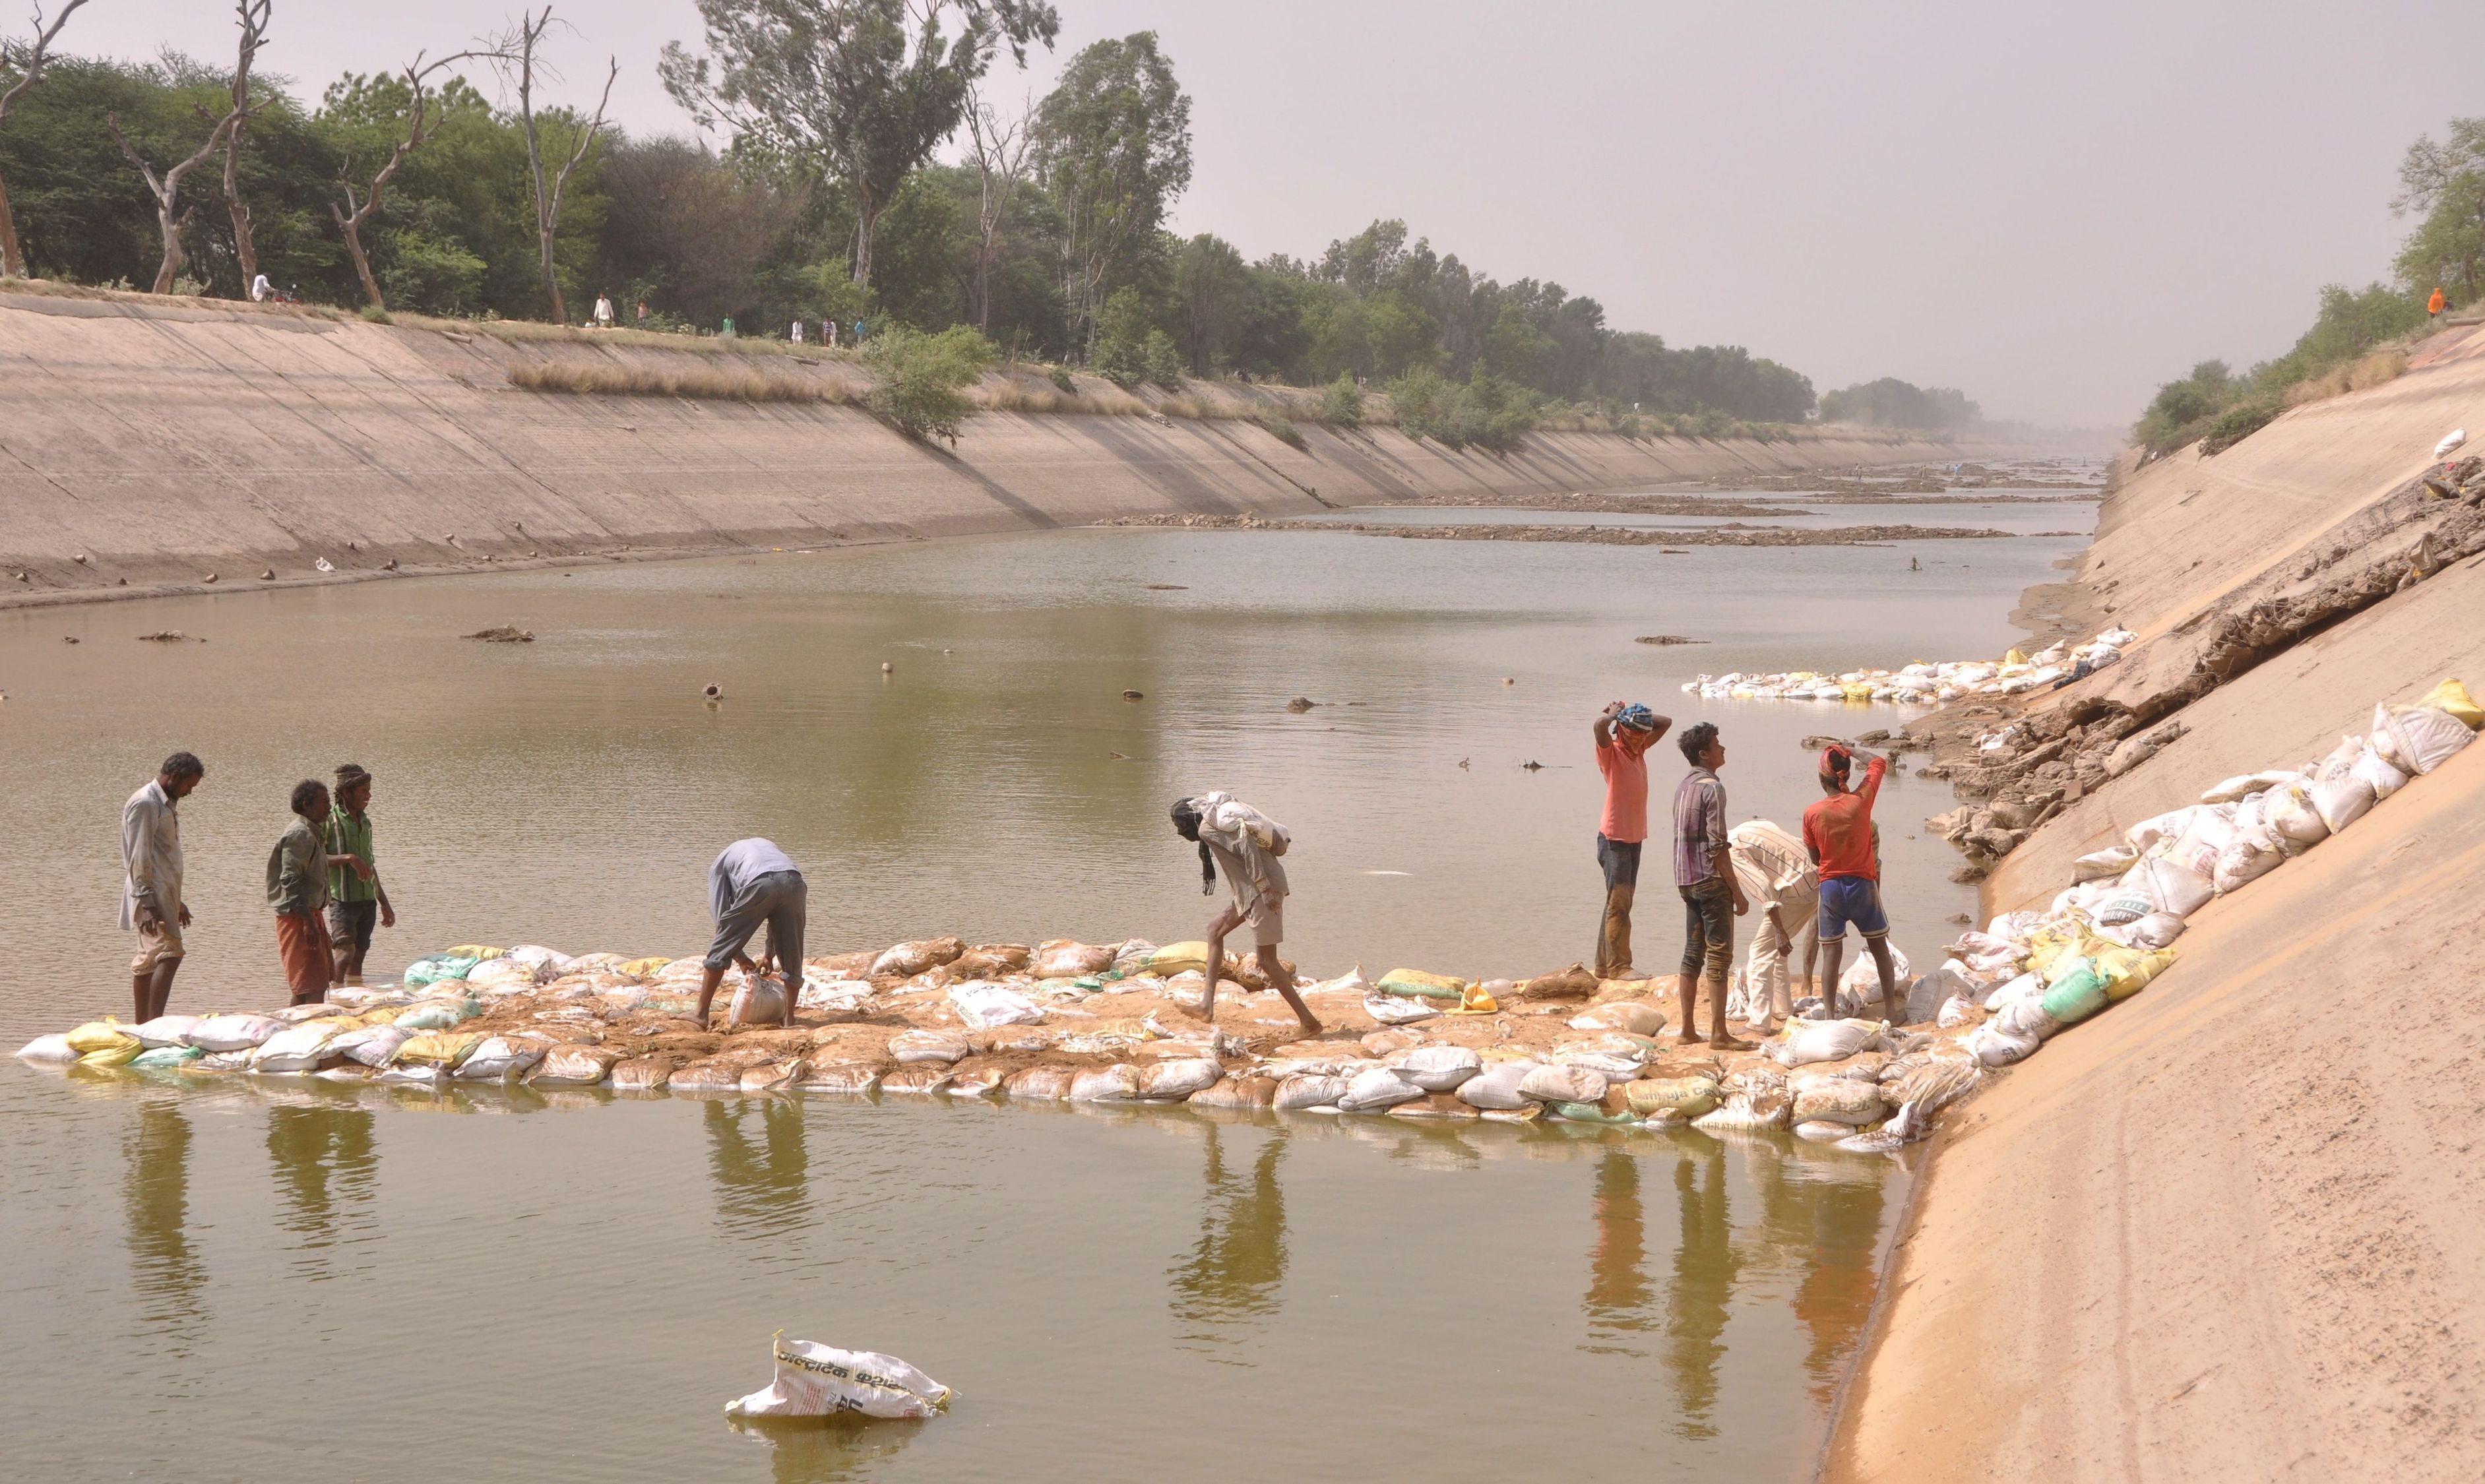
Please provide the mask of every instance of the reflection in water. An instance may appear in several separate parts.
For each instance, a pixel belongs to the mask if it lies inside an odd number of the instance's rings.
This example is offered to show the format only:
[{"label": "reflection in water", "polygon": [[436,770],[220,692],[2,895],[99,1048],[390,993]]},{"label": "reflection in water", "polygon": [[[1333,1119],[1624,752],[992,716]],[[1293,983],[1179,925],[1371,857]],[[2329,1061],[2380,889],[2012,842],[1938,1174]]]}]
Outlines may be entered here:
[{"label": "reflection in water", "polygon": [[1285,1135],[1271,1131],[1246,1175],[1227,1170],[1220,1144],[1225,1130],[1211,1122],[1205,1126],[1205,1172],[1199,1240],[1188,1255],[1168,1270],[1171,1309],[1188,1340],[1229,1341],[1236,1337],[1226,1327],[1272,1312],[1287,1264],[1285,1210],[1276,1170],[1284,1152]]},{"label": "reflection in water", "polygon": [[1832,1400],[1842,1365],[1850,1355],[1868,1319],[1877,1285],[1876,1247],[1884,1212],[1884,1182],[1878,1172],[1857,1172],[1852,1178],[1792,1178],[1776,1182],[1769,1220],[1772,1233],[1804,1244],[1794,1255],[1802,1273],[1793,1299],[1794,1313],[1812,1336],[1804,1364],[1814,1398],[1824,1407]]},{"label": "reflection in water", "polygon": [[1641,1265],[1644,1252],[1644,1212],[1640,1193],[1639,1160],[1622,1149],[1610,1149],[1602,1156],[1596,1174],[1594,1209],[1597,1237],[1590,1255],[1590,1278],[1584,1305],[1589,1321],[1589,1352],[1642,1356],[1646,1353],[1628,1344],[1614,1343],[1626,1334],[1648,1330],[1650,1286]]},{"label": "reflection in water", "polygon": [[[805,1110],[797,1099],[777,1097],[744,1101],[705,1100],[702,1109],[719,1193],[719,1217],[736,1234],[756,1238],[785,1235],[805,1226],[808,1219]],[[756,1141],[746,1132],[746,1121],[755,1116],[760,1124]]]},{"label": "reflection in water", "polygon": [[746,1437],[765,1442],[772,1448],[772,1478],[778,1484],[826,1484],[874,1475],[880,1466],[899,1453],[929,1424],[923,1420],[867,1419],[846,1414],[816,1419],[737,1419],[728,1424]]},{"label": "reflection in water", "polygon": [[192,1127],[174,1099],[150,1099],[140,1104],[127,1148],[125,1189],[129,1240],[141,1323],[170,1339],[172,1354],[185,1355],[204,1335],[207,1315],[204,1302],[205,1266],[191,1248],[187,1231],[187,1181]]},{"label": "reflection in water", "polygon": [[[279,1105],[268,1109],[266,1144],[286,1208],[279,1225],[299,1238],[302,1251],[314,1253],[340,1243],[339,1205],[368,1209],[374,1193],[376,1165],[371,1113],[349,1107]],[[323,1258],[312,1257],[308,1276],[316,1279],[332,1276]],[[366,1214],[351,1225],[368,1228],[372,1225]]]},{"label": "reflection in water", "polygon": [[1678,1400],[1677,1435],[1693,1441],[1717,1436],[1713,1416],[1717,1392],[1717,1368],[1724,1352],[1722,1336],[1742,1263],[1733,1245],[1728,1204],[1726,1157],[1723,1146],[1713,1146],[1704,1153],[1686,1154],[1675,1168],[1681,1231],[1668,1298],[1666,1363],[1674,1377]]}]

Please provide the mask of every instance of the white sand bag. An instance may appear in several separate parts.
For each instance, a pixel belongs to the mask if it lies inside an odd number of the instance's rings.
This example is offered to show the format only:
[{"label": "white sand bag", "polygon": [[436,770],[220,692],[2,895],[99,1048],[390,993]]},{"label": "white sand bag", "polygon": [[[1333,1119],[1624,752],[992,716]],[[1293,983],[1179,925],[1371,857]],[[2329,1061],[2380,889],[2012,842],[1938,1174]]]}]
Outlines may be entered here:
[{"label": "white sand bag", "polygon": [[1790,1120],[1791,1098],[1782,1090],[1750,1092],[1728,1092],[1717,1108],[1692,1120],[1693,1127],[1711,1132],[1730,1129],[1780,1129],[1788,1127]]},{"label": "white sand bag", "polygon": [[1462,1082],[1456,1091],[1456,1095],[1468,1105],[1489,1111],[1515,1111],[1530,1106],[1533,1100],[1520,1090],[1527,1076],[1541,1068],[1539,1064],[1527,1060],[1488,1064],[1477,1075]]},{"label": "white sand bag", "polygon": [[340,1033],[332,1024],[315,1020],[289,1027],[271,1037],[258,1047],[251,1064],[251,1070],[270,1074],[295,1073],[312,1071],[328,1053],[327,1048]]},{"label": "white sand bag", "polygon": [[2186,918],[2207,904],[2216,894],[2211,878],[2174,859],[2162,856],[2148,856],[2137,863],[2122,883],[2143,893],[2152,904],[2152,909]]},{"label": "white sand bag", "polygon": [[1388,1067],[1378,1067],[1359,1073],[1352,1079],[1335,1103],[1342,1113],[1376,1112],[1426,1096],[1425,1091]]},{"label": "white sand bag", "polygon": [[2363,750],[2350,769],[2349,777],[2366,782],[2373,788],[2377,801],[2386,800],[2408,782],[2411,774],[2391,758],[2385,756],[2369,739]]},{"label": "white sand bag", "polygon": [[2276,849],[2263,849],[2245,839],[2240,838],[2220,853],[2212,877],[2214,888],[2222,895],[2239,888],[2281,865],[2286,857]]},{"label": "white sand bag", "polygon": [[1772,1057],[1785,1066],[1796,1066],[1819,1062],[1840,1061],[1878,1045],[1882,1029],[1880,1023],[1852,1018],[1829,1021],[1799,1021],[1785,1039],[1770,1047]]},{"label": "white sand bag", "polygon": [[2138,857],[2138,850],[2128,844],[2109,848],[2077,857],[2073,863],[2075,882],[2114,879],[2125,872]]},{"label": "white sand bag", "polygon": [[458,1081],[505,1081],[526,1072],[543,1059],[548,1049],[544,1042],[512,1037],[493,1036],[480,1041],[454,1071]]},{"label": "white sand bag", "polygon": [[2299,779],[2302,775],[2292,769],[2264,771],[2235,776],[2222,781],[2200,796],[2200,803],[2215,804],[2239,802],[2251,795],[2263,793]]},{"label": "white sand bag", "polygon": [[388,1066],[404,1043],[418,1033],[396,1025],[376,1025],[344,1031],[329,1043],[328,1051],[331,1056],[340,1056],[364,1066],[375,1068]]},{"label": "white sand bag", "polygon": [[1104,1102],[1133,1100],[1139,1096],[1138,1069],[1125,1063],[1082,1070],[1074,1077],[1070,1087],[1068,1100],[1074,1102]]},{"label": "white sand bag", "polygon": [[528,1078],[529,1084],[534,1086],[596,1086],[604,1082],[614,1065],[624,1058],[618,1050],[599,1046],[565,1044],[551,1049]]},{"label": "white sand bag", "polygon": [[1433,1003],[1422,999],[1380,994],[1377,992],[1366,996],[1362,1003],[1364,1011],[1382,1025],[1403,1025],[1416,1023],[1436,1017],[1441,1012],[1434,1007]]},{"label": "white sand bag", "polygon": [[2040,997],[2026,996],[2014,1000],[1998,1012],[1993,1023],[2003,1034],[2014,1038],[2042,1042],[2064,1028],[2045,1011]]},{"label": "white sand bag", "polygon": [[[1880,991],[1877,963],[1870,951],[1859,942],[1854,945],[1854,956],[1841,975],[1840,988],[1863,1000],[1877,1004]],[[1904,952],[1894,944],[1890,944],[1896,989],[1903,997],[1913,978],[1909,961]]]},{"label": "white sand bag", "polygon": [[1610,1080],[1606,1074],[1592,1067],[1576,1066],[1540,1066],[1520,1078],[1516,1088],[1522,1097],[1542,1102],[1598,1103],[1604,1096]]},{"label": "white sand bag", "polygon": [[2315,809],[2327,831],[2334,834],[2339,832],[2370,811],[2379,798],[2372,781],[2350,774],[2319,781],[2312,786],[2311,796]]},{"label": "white sand bag", "polygon": [[1664,1028],[1666,1021],[1664,1013],[1657,1006],[1640,1001],[1622,1000],[1598,1006],[1570,1021],[1570,1028],[1586,1031],[1611,1031],[1645,1037],[1654,1036]]},{"label": "white sand bag", "polygon": [[902,1065],[918,1065],[931,1063],[953,1064],[971,1054],[971,1045],[960,1035],[935,1031],[909,1031],[892,1038],[888,1043],[888,1053]]},{"label": "white sand bag", "polygon": [[1137,1094],[1143,1100],[1159,1101],[1186,1099],[1215,1085],[1222,1078],[1222,1066],[1216,1060],[1206,1058],[1183,1058],[1160,1062],[1141,1069],[1138,1074]]},{"label": "white sand bag", "polygon": [[2040,996],[2044,987],[2042,976],[2032,972],[2017,975],[1997,987],[1985,996],[1981,1007],[1988,1012],[1997,1014],[2018,1000]]},{"label": "white sand bag", "polygon": [[2034,1053],[2041,1043],[2036,1038],[2012,1034],[1995,1021],[1977,1028],[1964,1039],[1964,1043],[1981,1066],[1990,1067],[2011,1065]]},{"label": "white sand bag", "polygon": [[1272,1108],[1284,1111],[1298,1111],[1313,1108],[1336,1106],[1349,1090],[1349,1078],[1321,1073],[1297,1073],[1285,1077],[1280,1081],[1271,1103]]},{"label": "white sand bag", "polygon": [[1482,1071],[1483,1065],[1478,1053],[1467,1048],[1448,1046],[1417,1047],[1402,1054],[1395,1066],[1398,1073],[1425,1093],[1434,1093],[1455,1092],[1459,1087]]},{"label": "white sand bag", "polygon": [[997,983],[976,981],[951,986],[946,996],[964,1023],[974,1029],[991,1029],[1010,1025],[1030,1025],[1040,1023],[1046,1018],[1044,1010],[1023,995]]},{"label": "white sand bag", "polygon": [[18,1050],[16,1055],[20,1060],[37,1065],[63,1065],[76,1062],[83,1054],[68,1044],[67,1033],[55,1033],[36,1038]]},{"label": "white sand bag", "polygon": [[2386,744],[2376,749],[2403,772],[2421,775],[2435,770],[2473,740],[2475,733],[2464,722],[2444,711],[2425,706],[2376,707],[2373,742]]},{"label": "white sand bag", "polygon": [[167,1013],[134,1026],[122,1027],[123,1033],[138,1040],[144,1048],[150,1049],[189,1044],[189,1037],[204,1017]]},{"label": "white sand bag", "polygon": [[190,1033],[188,1043],[210,1052],[235,1052],[255,1049],[286,1028],[282,1022],[262,1014],[230,1013],[205,1016]]},{"label": "white sand bag", "polygon": [[1802,1087],[1795,1093],[1790,1116],[1799,1122],[1825,1120],[1857,1127],[1880,1121],[1889,1112],[1877,1085],[1843,1078],[1820,1078]]},{"label": "white sand bag", "polygon": [[733,993],[727,1012],[727,1024],[734,1026],[785,1024],[785,991],[783,984],[775,978],[747,979]]},{"label": "white sand bag", "polygon": [[1083,944],[1073,940],[1051,940],[1038,945],[1028,960],[1028,971],[1038,978],[1076,978],[1100,974],[1114,966],[1116,959],[1116,948]]},{"label": "white sand bag", "polygon": [[2314,801],[2312,781],[2299,778],[2263,796],[2261,813],[2264,824],[2288,853],[2298,853],[2326,838],[2331,831]]},{"label": "white sand bag", "polygon": [[2139,854],[2144,855],[2161,843],[2179,838],[2188,827],[2200,807],[2196,805],[2171,811],[2143,821],[2131,826],[2126,832],[2126,841]]},{"label": "white sand bag", "polygon": [[808,1341],[783,1339],[781,1330],[772,1338],[775,1374],[772,1386],[727,1403],[725,1413],[730,1417],[814,1417],[845,1413],[888,1419],[923,1418],[944,1410],[955,1393],[904,1361],[881,1353],[849,1351]]}]

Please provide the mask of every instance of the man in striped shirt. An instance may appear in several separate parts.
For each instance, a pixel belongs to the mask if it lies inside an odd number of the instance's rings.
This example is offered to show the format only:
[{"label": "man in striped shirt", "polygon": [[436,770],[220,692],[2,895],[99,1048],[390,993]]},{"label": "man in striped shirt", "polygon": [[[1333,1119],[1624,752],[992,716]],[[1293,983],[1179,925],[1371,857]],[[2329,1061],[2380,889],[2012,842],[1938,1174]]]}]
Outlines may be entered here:
[{"label": "man in striped shirt", "polygon": [[1727,1033],[1726,987],[1733,950],[1734,917],[1748,912],[1748,902],[1730,863],[1725,791],[1716,773],[1726,756],[1715,724],[1702,721],[1681,732],[1678,742],[1692,769],[1678,787],[1674,804],[1674,860],[1677,882],[1686,909],[1686,944],[1678,978],[1678,999],[1682,1016],[1678,1039],[1686,1044],[1698,1041],[1696,1018],[1699,980],[1707,979],[1712,1004],[1708,1043],[1718,1049],[1749,1049],[1749,1045]]}]

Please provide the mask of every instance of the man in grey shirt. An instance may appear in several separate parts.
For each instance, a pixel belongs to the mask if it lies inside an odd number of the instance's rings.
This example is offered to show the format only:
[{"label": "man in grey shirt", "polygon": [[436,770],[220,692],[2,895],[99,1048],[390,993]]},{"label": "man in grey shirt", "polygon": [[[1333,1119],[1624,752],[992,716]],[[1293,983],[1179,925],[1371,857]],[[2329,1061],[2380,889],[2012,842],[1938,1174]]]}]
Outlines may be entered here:
[{"label": "man in grey shirt", "polygon": [[769,928],[769,955],[778,960],[785,988],[784,1026],[795,1026],[794,1011],[803,984],[803,955],[806,909],[806,885],[795,864],[771,841],[754,837],[737,841],[725,848],[711,865],[709,884],[716,934],[706,959],[696,1018],[705,1026],[713,998],[728,966],[737,965],[755,978],[761,971],[744,951],[762,924]]},{"label": "man in grey shirt", "polygon": [[182,897],[182,860],[177,806],[204,778],[204,766],[194,754],[179,750],[164,760],[156,777],[136,791],[124,804],[123,826],[125,880],[120,919],[121,929],[138,933],[138,952],[132,962],[134,1023],[143,1023],[166,1012],[171,986],[184,953],[181,931],[193,920]]}]

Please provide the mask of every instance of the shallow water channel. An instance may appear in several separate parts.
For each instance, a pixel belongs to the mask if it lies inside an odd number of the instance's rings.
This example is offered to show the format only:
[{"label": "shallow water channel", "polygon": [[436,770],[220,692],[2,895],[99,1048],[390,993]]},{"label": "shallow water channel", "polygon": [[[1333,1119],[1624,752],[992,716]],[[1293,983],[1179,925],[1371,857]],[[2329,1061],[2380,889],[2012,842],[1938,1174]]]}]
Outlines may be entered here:
[{"label": "shallow water channel", "polygon": [[[0,1065],[0,1346],[12,1357],[0,1451],[24,1477],[1078,1478],[1382,1469],[1472,1478],[1543,1464],[1585,1477],[1800,1474],[1867,1310],[1905,1171],[1783,1139],[1132,1110],[484,1093],[415,1097],[303,1081],[68,1077]],[[260,879],[290,783],[351,758],[376,772],[379,860],[401,922],[373,951],[375,972],[464,939],[684,955],[705,940],[704,865],[725,839],[769,833],[807,868],[815,953],[951,931],[975,940],[1194,936],[1212,906],[1162,814],[1176,794],[1228,786],[1295,829],[1289,955],[1317,975],[1403,964],[1478,976],[1541,972],[1591,953],[1599,899],[1589,719],[1610,698],[1722,724],[1733,815],[1792,821],[1815,792],[1801,737],[1896,725],[1902,712],[1781,702],[1697,702],[1677,688],[1696,672],[1887,663],[1999,653],[2016,598],[2081,537],[1746,551],[1416,541],[1327,532],[1079,532],[0,612],[0,1040],[125,1011],[127,945],[116,931],[118,806],[174,746],[199,751],[210,774],[182,811],[194,927],[175,1010],[282,1000]],[[737,1434],[721,1403],[765,1383],[774,1332],[902,1355],[961,1391],[953,1414],[928,1424]],[[1918,824],[1948,794],[1904,776],[1883,796],[1887,896],[1901,949],[1926,964],[1974,898]],[[1671,967],[1680,912],[1654,851],[1641,888],[1640,962]],[[532,645],[483,645],[456,635],[505,622],[533,630]],[[1670,742],[1652,757],[1658,809],[1683,769]],[[2043,505],[2043,529],[2087,528],[2093,505]],[[1919,522],[1994,524],[1956,506]]]}]

